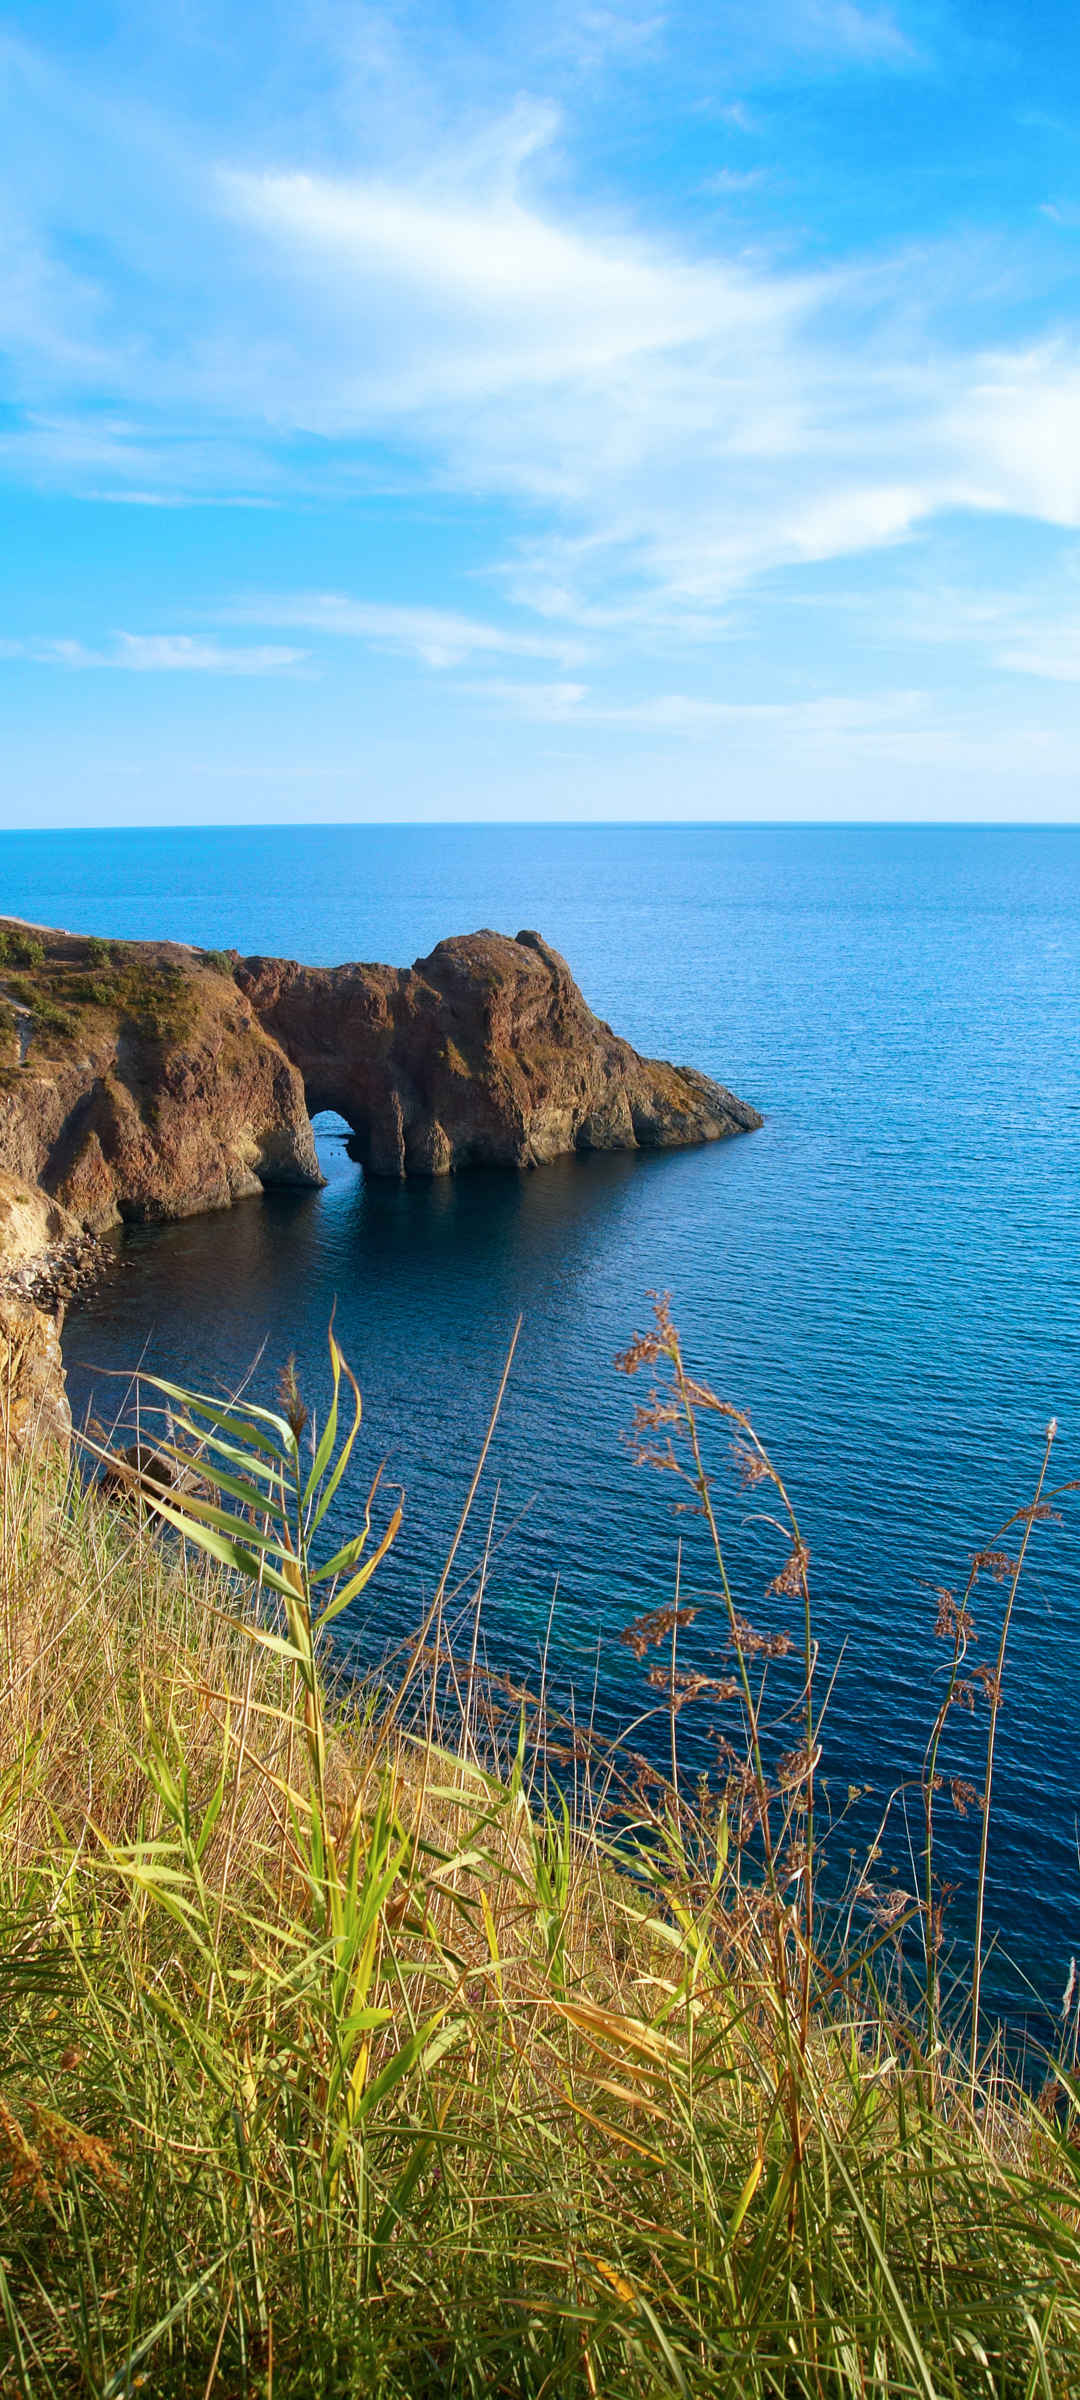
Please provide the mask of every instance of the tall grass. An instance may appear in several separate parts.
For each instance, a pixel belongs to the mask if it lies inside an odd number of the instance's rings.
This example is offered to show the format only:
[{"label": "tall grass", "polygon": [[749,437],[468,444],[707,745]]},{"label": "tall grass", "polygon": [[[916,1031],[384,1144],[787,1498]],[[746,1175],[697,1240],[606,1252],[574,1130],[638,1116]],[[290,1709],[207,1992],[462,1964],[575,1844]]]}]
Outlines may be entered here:
[{"label": "tall grass", "polygon": [[[787,1490],[749,1423],[689,1372],[666,1307],[621,1363],[653,1380],[634,1429],[639,1455],[663,1466],[712,1545],[729,1658],[712,1679],[679,1666],[687,1609],[677,1593],[626,1630],[667,1728],[668,1772],[484,1696],[478,1637],[446,1642],[447,1571],[396,1677],[365,1696],[336,1684],[325,1634],[393,1541],[398,1514],[376,1484],[352,1539],[330,1545],[327,1510],[346,1495],[360,1399],[333,1341],[327,1418],[313,1429],[290,1374],[272,1411],[157,1386],[170,1417],[153,1463],[128,1474],[128,1503],[6,1460],[2,1536],[5,1642],[0,1720],[0,2287],[5,2393],[228,2396],[685,2395],[1063,2395],[1075,2390],[1080,2343],[1080,2091],[1067,2061],[1036,2092],[1011,2079],[981,2008],[987,1844],[978,1871],[978,1945],[965,2023],[942,2006],[934,1824],[949,1711],[965,1704],[974,1583],[1002,1592],[995,1666],[984,1685],[986,1828],[1008,1632],[1027,1547],[1055,1498],[1043,1480],[1014,1516],[1015,1541],[979,1552],[967,1594],[941,1596],[946,1688],[922,1772],[924,1889],[895,1902],[865,1872],[842,1892],[830,1875],[819,1775],[828,1738],[805,1544]],[[794,1602],[802,1626],[777,1729],[772,1694],[784,1630],[745,1617],[729,1584],[714,1497],[711,1434],[735,1435],[741,1471],[779,1537],[773,1595]],[[720,1791],[687,1794],[679,1768],[680,1714],[711,1696],[735,1721]]]}]

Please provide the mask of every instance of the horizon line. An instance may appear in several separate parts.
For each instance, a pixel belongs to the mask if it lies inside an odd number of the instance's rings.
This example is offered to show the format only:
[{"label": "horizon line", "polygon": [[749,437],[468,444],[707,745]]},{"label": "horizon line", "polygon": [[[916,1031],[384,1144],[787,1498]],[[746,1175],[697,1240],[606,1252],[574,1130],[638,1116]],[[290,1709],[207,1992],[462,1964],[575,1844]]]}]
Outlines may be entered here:
[{"label": "horizon line", "polygon": [[718,818],[442,818],[420,817],[384,819],[358,818],[238,820],[180,819],[166,822],[117,820],[104,825],[61,821],[0,827],[0,838],[45,838],[72,831],[81,835],[291,832],[446,830],[504,831],[533,829],[577,833],[610,831],[823,830],[870,831],[1080,831],[1080,817],[1070,818],[826,818],[776,818],[772,817]]}]

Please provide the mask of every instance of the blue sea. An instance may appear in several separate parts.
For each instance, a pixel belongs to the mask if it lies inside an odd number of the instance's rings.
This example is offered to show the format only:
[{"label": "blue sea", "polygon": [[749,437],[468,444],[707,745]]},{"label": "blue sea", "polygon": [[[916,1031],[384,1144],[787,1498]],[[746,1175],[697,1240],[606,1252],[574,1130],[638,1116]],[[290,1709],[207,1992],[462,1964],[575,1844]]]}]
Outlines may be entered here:
[{"label": "blue sea", "polygon": [[[809,1541],[823,1662],[836,1675],[823,1761],[838,1818],[839,1850],[864,1842],[887,1795],[915,1781],[893,1805],[878,1874],[910,1886],[919,1768],[945,1659],[933,1635],[936,1586],[962,1586],[969,1556],[1034,1489],[1048,1418],[1059,1420],[1053,1478],[1080,1476],[1080,830],[877,827],[439,827],[11,834],[0,842],[3,910],[74,929],[336,960],[411,961],[453,931],[535,927],[564,952],[591,1005],[643,1051],[703,1067],[764,1111],[762,1132],[674,1155],[576,1159],[524,1177],[491,1171],[427,1185],[366,1184],[333,1123],[319,1128],[328,1187],[122,1238],[115,1272],[69,1322],[65,1346],[75,1406],[108,1410],[118,1388],[95,1372],[146,1363],[177,1377],[232,1384],[266,1345],[254,1382],[264,1392],[290,1351],[318,1398],[330,1312],[365,1392],[365,1456],[351,1498],[380,1457],[407,1495],[401,1542],[342,1636],[365,1664],[412,1624],[437,1579],[519,1312],[524,1325],[466,1564],[474,1562],[496,1509],[484,1622],[489,1664],[533,1684],[549,1623],[552,1688],[611,1732],[654,1698],[618,1632],[672,1595],[679,1540],[683,1597],[700,1605],[681,1663],[715,1666],[722,1642],[715,1576],[694,1519],[673,1515],[671,1480],[635,1466],[623,1440],[636,1390],[613,1370],[614,1354],[647,1319],[649,1290],[667,1289],[693,1366],[751,1415],[789,1481]],[[1080,1938],[1077,1721],[1080,1704],[1080,1493],[1035,1534],[1008,1658],[995,1799],[989,1920],[1001,1931],[990,1988],[1010,2011],[1055,2007]],[[728,1470],[722,1441],[716,1455],[721,1519],[741,1603],[758,1624],[786,1623],[795,1604],[763,1596],[784,1552]],[[969,1934],[977,1819],[949,1816],[950,1929],[959,1955]],[[701,1708],[678,1720],[687,1777],[715,1766],[716,1713]],[[946,1767],[979,1780],[979,1723],[954,1723]],[[989,1662],[1002,1593],[979,1585],[980,1658]]]}]

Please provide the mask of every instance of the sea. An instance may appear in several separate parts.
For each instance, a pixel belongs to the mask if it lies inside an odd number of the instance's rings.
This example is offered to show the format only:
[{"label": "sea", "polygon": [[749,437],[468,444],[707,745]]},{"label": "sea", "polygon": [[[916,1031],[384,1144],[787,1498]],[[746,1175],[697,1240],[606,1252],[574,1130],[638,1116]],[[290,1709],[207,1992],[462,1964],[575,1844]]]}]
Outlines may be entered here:
[{"label": "sea", "polygon": [[[822,1673],[832,1683],[822,1757],[838,1871],[884,1828],[872,1873],[891,1889],[912,1889],[922,1760],[947,1656],[934,1631],[939,1589],[961,1590],[971,1557],[1035,1491],[1050,1419],[1057,1419],[1050,1484],[1080,1478],[1080,828],[670,825],[344,826],[21,833],[0,837],[2,911],[108,937],[157,937],[306,959],[411,962],[452,932],[533,927],[564,953],[591,1006],[645,1053],[701,1067],[763,1111],[761,1132],[688,1152],[575,1158],[527,1175],[491,1170],[400,1186],[364,1180],[334,1119],[317,1125],[326,1189],[266,1195],[220,1215],[123,1233],[102,1286],[70,1315],[64,1348],[74,1410],[111,1419],[136,1368],[267,1398],[289,1355],[315,1408],[324,1400],[330,1314],[365,1397],[362,1453],[337,1506],[341,1531],[357,1520],[373,1469],[404,1491],[404,1528],[380,1575],[338,1627],[345,1660],[366,1671],[419,1621],[452,1538],[518,1317],[521,1333],[484,1480],[451,1582],[466,1610],[487,1548],[481,1640],[490,1671],[536,1693],[542,1671],[557,1706],[663,1760],[670,1727],[623,1631],[679,1593],[698,1613],[681,1637],[682,1668],[723,1674],[723,1627],[714,1561],[672,1478],[636,1464],[627,1437],[636,1390],[613,1362],[665,1291],[693,1370],[750,1416],[785,1477],[808,1545]],[[1033,1532],[1007,1653],[991,1824],[989,1999],[1048,2031],[1080,1941],[1080,1494],[1066,1493]],[[797,1630],[795,1601],[766,1591],[786,1552],[760,1491],[740,1487],[725,1419],[710,1424],[717,1509],[737,1604],[761,1630]],[[980,1782],[985,1709],[950,1720],[941,1807],[947,1938],[961,1967],[970,1939],[979,1817],[951,1806],[950,1777]],[[703,1700],[679,1713],[679,1767],[688,1789],[717,1776],[725,1709]],[[975,1588],[976,1663],[991,1664],[1005,1590],[985,1575]],[[797,1675],[774,1669],[775,1705],[797,1707]]]}]

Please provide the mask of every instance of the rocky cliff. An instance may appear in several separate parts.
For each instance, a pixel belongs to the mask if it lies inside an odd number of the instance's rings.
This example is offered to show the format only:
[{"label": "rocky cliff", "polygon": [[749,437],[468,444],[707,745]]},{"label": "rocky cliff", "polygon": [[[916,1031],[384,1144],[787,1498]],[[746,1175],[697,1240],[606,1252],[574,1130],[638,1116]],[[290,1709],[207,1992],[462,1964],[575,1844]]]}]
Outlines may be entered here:
[{"label": "rocky cliff", "polygon": [[382,1176],[437,1175],[481,1163],[529,1168],[574,1151],[668,1147],[713,1140],[760,1125],[758,1113],[697,1071],[643,1058],[589,1010],[563,958],[532,931],[512,939],[487,931],[444,941],[409,970],[362,964],[319,970],[278,959],[250,958],[236,962],[237,981],[264,1029],[272,1033],[301,1073],[310,1110],[337,1110],[353,1128],[353,1149],[368,1171]]},{"label": "rocky cliff", "polygon": [[760,1124],[755,1111],[693,1069],[642,1058],[589,1010],[563,959],[532,932],[512,939],[488,932],[447,940],[409,970],[362,964],[320,970],[284,960],[199,952],[171,944],[102,942],[0,920],[0,1169],[67,1210],[80,1226],[100,1230],[120,1221],[178,1217],[223,1206],[270,1183],[316,1184],[320,1179],[309,1115],[330,1107],[347,1118],[358,1158],[376,1175],[439,1174],[482,1163],[528,1167],[576,1150],[654,1148],[714,1140]]},{"label": "rocky cliff", "polygon": [[441,1174],[482,1163],[526,1168],[574,1151],[667,1147],[718,1139],[760,1125],[758,1113],[695,1070],[643,1058],[589,1010],[564,960],[533,932],[510,939],[487,931],[446,941],[408,970],[363,964],[316,970],[291,961],[202,952],[171,944],[104,942],[0,919],[0,1442],[25,1450],[40,1436],[66,1443],[70,1429],[59,1344],[64,1302],[77,1280],[88,1236],[123,1221],[174,1218],[220,1207],[273,1183],[320,1183],[310,1114],[333,1108],[352,1126],[354,1152],[373,1175]]},{"label": "rocky cliff", "polygon": [[71,1435],[71,1420],[60,1349],[61,1316],[38,1308],[29,1298],[0,1284],[0,1454],[27,1454],[43,1441],[67,1451]]},{"label": "rocky cliff", "polygon": [[123,1220],[173,1218],[217,1208],[273,1182],[318,1183],[320,1178],[301,1077],[262,1027],[224,960],[218,961],[175,945],[104,943],[5,922],[0,930],[0,1168],[59,1200],[82,1224],[99,1230]]}]

